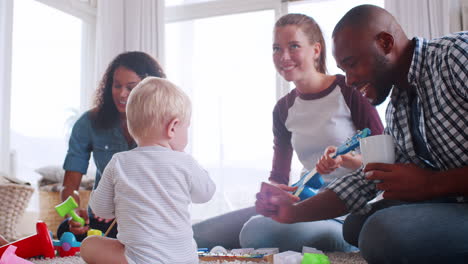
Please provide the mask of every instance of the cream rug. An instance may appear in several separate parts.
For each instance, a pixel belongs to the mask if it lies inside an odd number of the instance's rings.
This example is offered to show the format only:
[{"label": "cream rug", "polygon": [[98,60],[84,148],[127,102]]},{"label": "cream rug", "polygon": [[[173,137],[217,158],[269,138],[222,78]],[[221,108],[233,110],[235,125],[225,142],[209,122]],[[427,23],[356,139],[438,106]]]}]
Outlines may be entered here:
[{"label": "cream rug", "polygon": [[[367,264],[367,261],[363,260],[359,253],[350,253],[334,252],[325,254],[330,258],[329,259],[332,264]],[[37,260],[29,260],[36,264],[87,264],[78,256],[73,257],[66,257],[62,258],[58,257],[53,259]],[[224,262],[215,261],[211,261],[207,262],[203,261],[199,264],[271,264],[267,262],[261,262],[239,261],[230,262],[222,261]]]}]

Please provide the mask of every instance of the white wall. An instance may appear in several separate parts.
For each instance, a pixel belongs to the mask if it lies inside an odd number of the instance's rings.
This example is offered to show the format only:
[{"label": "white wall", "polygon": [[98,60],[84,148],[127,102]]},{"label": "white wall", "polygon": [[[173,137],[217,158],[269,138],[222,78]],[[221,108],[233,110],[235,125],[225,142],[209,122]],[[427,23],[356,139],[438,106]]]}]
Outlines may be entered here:
[{"label": "white wall", "polygon": [[0,129],[0,172],[8,173],[10,169],[9,161],[10,161],[9,149],[10,149],[9,141],[10,105],[11,75],[11,44],[13,13],[13,0],[2,0],[0,3],[0,58],[2,58],[0,61]]}]

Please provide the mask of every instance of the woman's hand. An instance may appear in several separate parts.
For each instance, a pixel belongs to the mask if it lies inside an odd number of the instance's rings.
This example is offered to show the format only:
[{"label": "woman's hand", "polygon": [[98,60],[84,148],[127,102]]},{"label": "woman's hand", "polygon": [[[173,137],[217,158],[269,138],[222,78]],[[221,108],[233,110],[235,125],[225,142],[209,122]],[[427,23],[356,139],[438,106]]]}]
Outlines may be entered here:
[{"label": "woman's hand", "polygon": [[330,146],[325,149],[324,154],[319,160],[316,167],[318,173],[324,175],[332,173],[335,170],[340,167],[342,167],[353,170],[357,170],[362,164],[362,159],[361,155],[357,155],[352,153],[353,152],[337,156],[336,158],[332,158],[337,149],[335,146]]},{"label": "woman's hand", "polygon": [[271,185],[273,185],[286,192],[291,200],[294,202],[296,202],[300,200],[301,199],[297,196],[293,195],[293,194],[297,189],[299,187],[292,187],[285,184],[278,183],[274,181],[270,181]]},{"label": "woman's hand", "polygon": [[343,161],[341,157],[341,156],[336,157],[335,159],[331,158],[336,151],[338,149],[334,146],[330,146],[325,149],[324,153],[317,163],[316,168],[318,173],[324,175],[332,173],[334,170],[340,167]]},{"label": "woman's hand", "polygon": [[79,209],[75,210],[76,214],[81,217],[85,220],[85,224],[83,227],[80,222],[74,221],[71,217],[70,220],[68,222],[70,232],[71,232],[76,235],[80,235],[86,233],[89,229],[89,217],[86,209]]},{"label": "woman's hand", "polygon": [[283,223],[290,223],[294,222],[294,217],[295,213],[294,208],[294,204],[299,201],[299,197],[293,196],[290,192],[298,188],[296,187],[289,187],[283,184],[275,185],[263,183],[260,191],[256,196],[257,199],[255,204],[257,212],[267,217],[270,217],[276,221]]}]

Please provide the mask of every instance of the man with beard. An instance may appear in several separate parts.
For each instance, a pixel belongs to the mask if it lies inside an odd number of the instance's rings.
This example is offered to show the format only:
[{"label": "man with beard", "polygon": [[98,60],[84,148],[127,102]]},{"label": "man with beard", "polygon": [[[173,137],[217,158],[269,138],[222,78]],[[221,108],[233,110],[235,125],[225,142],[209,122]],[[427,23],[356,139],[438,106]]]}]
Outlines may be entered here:
[{"label": "man with beard", "polygon": [[[385,133],[393,136],[396,147],[396,164],[371,163],[351,174],[338,179],[317,195],[299,203],[294,203],[289,194],[280,190],[266,192],[262,191],[257,194],[256,208],[258,212],[279,222],[288,223],[323,220],[350,213],[343,227],[344,238],[350,243],[360,248],[362,256],[370,263],[464,263],[468,256],[468,127],[468,32],[461,32],[433,40],[418,38],[408,39],[401,27],[392,15],[382,8],[370,5],[363,5],[351,9],[337,24],[333,33],[334,55],[338,65],[346,74],[347,84],[357,87],[375,106],[381,103],[390,95],[391,99],[386,112],[387,127]],[[384,199],[375,203],[367,203],[382,191]]]}]

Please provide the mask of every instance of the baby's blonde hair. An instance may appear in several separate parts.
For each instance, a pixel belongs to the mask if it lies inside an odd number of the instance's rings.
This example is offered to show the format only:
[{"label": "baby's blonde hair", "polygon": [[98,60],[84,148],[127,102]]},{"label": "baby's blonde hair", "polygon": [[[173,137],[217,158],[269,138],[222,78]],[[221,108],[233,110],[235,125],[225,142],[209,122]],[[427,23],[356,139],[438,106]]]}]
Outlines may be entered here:
[{"label": "baby's blonde hair", "polygon": [[133,138],[138,142],[144,138],[155,136],[155,132],[160,136],[164,131],[171,120],[177,118],[184,122],[188,122],[191,114],[191,103],[189,97],[178,87],[166,79],[155,77],[146,77],[131,92],[128,99],[126,109],[128,129]]}]

